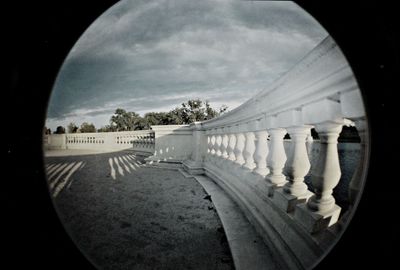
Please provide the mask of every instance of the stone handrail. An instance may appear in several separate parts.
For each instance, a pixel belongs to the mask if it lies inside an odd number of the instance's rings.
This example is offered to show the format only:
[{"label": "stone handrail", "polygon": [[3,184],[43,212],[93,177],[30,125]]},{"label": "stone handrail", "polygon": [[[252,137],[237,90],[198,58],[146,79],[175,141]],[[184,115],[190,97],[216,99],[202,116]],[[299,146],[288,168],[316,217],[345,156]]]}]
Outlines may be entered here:
[{"label": "stone handrail", "polygon": [[142,130],[138,131],[111,132],[97,133],[84,133],[60,134],[44,135],[43,142],[44,148],[49,150],[58,149],[71,149],[94,150],[115,150],[130,149],[153,153],[154,149],[154,132],[150,130]]},{"label": "stone handrail", "polygon": [[[277,258],[282,258],[282,266],[289,269],[309,268],[333,242],[335,235],[334,225],[338,222],[342,210],[336,203],[332,193],[341,176],[337,145],[337,140],[344,124],[356,126],[361,139],[362,153],[365,147],[366,124],[362,98],[350,67],[334,41],[328,36],[292,69],[268,87],[237,108],[217,118],[180,127],[176,126],[172,129],[155,130],[156,149],[174,149],[173,153],[168,151],[167,159],[182,161],[185,170],[192,174],[206,174],[227,191],[242,209],[249,220],[267,243],[272,246]],[[312,142],[311,131],[313,127],[320,137],[319,157],[312,168],[307,151],[307,143]],[[361,178],[364,162],[356,171],[350,185],[350,204],[354,205],[362,183]],[[314,192],[309,191],[303,180],[310,170]],[[287,133],[291,137],[289,151],[284,150],[284,137]],[[179,132],[191,139],[189,144],[178,138]],[[157,146],[158,138],[166,138],[161,148]],[[152,161],[160,160],[160,156],[154,155]],[[165,158],[161,150],[161,159]]]}]

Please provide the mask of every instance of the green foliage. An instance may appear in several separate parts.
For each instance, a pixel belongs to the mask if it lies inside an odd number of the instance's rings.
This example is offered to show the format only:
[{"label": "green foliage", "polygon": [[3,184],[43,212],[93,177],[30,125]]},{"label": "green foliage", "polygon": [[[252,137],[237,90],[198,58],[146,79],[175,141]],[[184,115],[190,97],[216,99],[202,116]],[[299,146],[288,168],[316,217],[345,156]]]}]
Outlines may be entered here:
[{"label": "green foliage", "polygon": [[110,122],[110,126],[106,126],[99,130],[100,132],[117,131],[124,131],[148,129],[153,125],[174,125],[189,124],[198,121],[208,120],[218,116],[227,110],[227,106],[223,106],[217,111],[211,107],[208,101],[203,101],[199,99],[193,99],[181,104],[181,107],[178,107],[168,112],[152,112],[146,113],[143,118],[134,112],[128,112],[125,110],[120,108],[116,109],[115,113],[111,117]]},{"label": "green foliage", "polygon": [[169,113],[163,112],[149,112],[144,115],[144,119],[148,127],[149,127],[152,125],[163,125],[167,124],[167,114]]},{"label": "green foliage", "polygon": [[61,126],[59,126],[55,129],[57,130],[53,133],[56,134],[65,134],[65,128]]},{"label": "green foliage", "polygon": [[217,117],[223,113],[227,110],[227,106],[223,105],[218,111],[212,108],[207,100],[204,102],[199,99],[191,100],[185,103],[182,103],[182,108],[177,108],[172,112],[176,113],[177,117],[181,120],[182,124],[188,124],[199,121],[203,121],[211,119]]},{"label": "green foliage", "polygon": [[51,129],[46,127],[46,125],[43,129],[43,133],[46,135],[50,135],[51,133]]},{"label": "green foliage", "polygon": [[115,127],[114,127],[110,125],[107,125],[103,126],[99,129],[98,128],[97,132],[112,132],[116,131]]},{"label": "green foliage", "polygon": [[110,123],[111,127],[115,127],[116,131],[128,131],[135,130],[139,128],[143,125],[143,121],[141,121],[140,117],[137,113],[133,112],[126,112],[124,109],[118,108],[115,112],[113,116],[111,116]]},{"label": "green foliage", "polygon": [[93,123],[89,123],[85,122],[81,124],[80,131],[82,133],[95,133],[96,131],[96,129]]},{"label": "green foliage", "polygon": [[[182,105],[168,112],[152,112],[146,113],[143,118],[138,114],[134,112],[128,112],[121,108],[117,108],[111,117],[108,125],[102,126],[97,132],[104,132],[127,131],[150,129],[151,126],[156,125],[176,125],[189,124],[198,121],[205,121],[219,116],[227,110],[227,106],[224,105],[217,110],[213,109],[210,105],[208,101],[203,101],[199,99],[193,99],[181,104]],[[96,132],[95,126],[91,123],[83,122],[79,130],[83,133],[87,133]],[[73,122],[68,125],[68,133],[73,133],[77,132],[78,128]],[[63,132],[65,134],[65,128]]]},{"label": "green foliage", "polygon": [[68,133],[76,133],[78,129],[78,125],[77,127],[76,124],[72,122],[68,124],[67,129]]}]

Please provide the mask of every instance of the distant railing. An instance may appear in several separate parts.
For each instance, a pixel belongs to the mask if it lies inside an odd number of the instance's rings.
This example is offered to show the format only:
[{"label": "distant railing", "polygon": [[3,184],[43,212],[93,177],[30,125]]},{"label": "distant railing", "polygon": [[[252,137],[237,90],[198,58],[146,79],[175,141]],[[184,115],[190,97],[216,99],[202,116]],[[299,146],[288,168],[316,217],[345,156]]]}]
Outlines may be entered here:
[{"label": "distant railing", "polygon": [[96,150],[108,150],[131,149],[139,151],[154,153],[154,132],[150,130],[141,130],[139,131],[111,132],[99,133],[85,133],[63,134],[44,135],[43,140],[44,149],[73,149]]},{"label": "distant railing", "polygon": [[[350,67],[336,44],[331,37],[327,37],[297,65],[274,83],[237,108],[217,118],[180,127],[187,133],[188,128],[192,130],[190,148],[190,153],[176,151],[183,163],[184,168],[191,174],[206,174],[231,195],[266,242],[275,247],[271,249],[288,269],[309,268],[333,242],[336,231],[331,229],[339,220],[341,209],[336,203],[332,193],[341,178],[341,170],[338,157],[337,140],[344,125],[351,125],[357,128],[361,141],[361,161],[350,184],[350,209],[356,202],[357,195],[362,185],[362,170],[366,163],[364,159],[366,126],[365,115],[361,94]],[[307,144],[312,142],[311,131],[312,127],[319,134],[319,155],[312,169],[307,150]],[[175,149],[179,147],[179,138],[170,132],[168,142],[163,148]],[[311,170],[312,193],[303,180]],[[287,133],[291,137],[289,150],[285,151],[284,138]],[[156,138],[163,137],[155,131]],[[169,159],[174,159],[174,155],[169,154]],[[156,154],[150,160],[157,160]]]}]

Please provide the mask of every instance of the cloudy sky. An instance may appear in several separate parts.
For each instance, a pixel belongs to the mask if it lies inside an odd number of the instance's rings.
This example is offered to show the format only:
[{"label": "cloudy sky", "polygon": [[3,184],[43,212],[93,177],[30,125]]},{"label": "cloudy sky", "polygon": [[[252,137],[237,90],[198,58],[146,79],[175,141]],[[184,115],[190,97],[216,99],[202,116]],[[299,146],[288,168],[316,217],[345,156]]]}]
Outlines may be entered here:
[{"label": "cloudy sky", "polygon": [[49,105],[46,125],[54,131],[58,125],[66,126],[70,121],[80,125],[83,121],[93,122],[97,128],[107,124],[116,108],[122,108],[142,114],[151,111],[167,111],[192,98],[208,99],[213,107],[217,108],[224,104],[233,109],[264,88],[293,66],[324,38],[328,35],[323,28],[309,15],[294,3],[283,1],[175,0],[124,0],[112,7],[95,21],[82,36],[71,51],[59,74],[54,87]]}]

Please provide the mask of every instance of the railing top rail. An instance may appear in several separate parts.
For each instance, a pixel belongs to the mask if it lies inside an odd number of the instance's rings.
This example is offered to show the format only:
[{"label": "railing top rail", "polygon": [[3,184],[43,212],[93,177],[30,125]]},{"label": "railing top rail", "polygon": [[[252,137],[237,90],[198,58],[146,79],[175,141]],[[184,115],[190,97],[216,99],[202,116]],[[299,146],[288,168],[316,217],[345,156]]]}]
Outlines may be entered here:
[{"label": "railing top rail", "polygon": [[121,135],[137,135],[150,134],[155,132],[152,130],[136,130],[134,131],[127,131],[109,132],[102,132],[84,133],[67,133],[64,135],[71,136],[102,136]]}]

